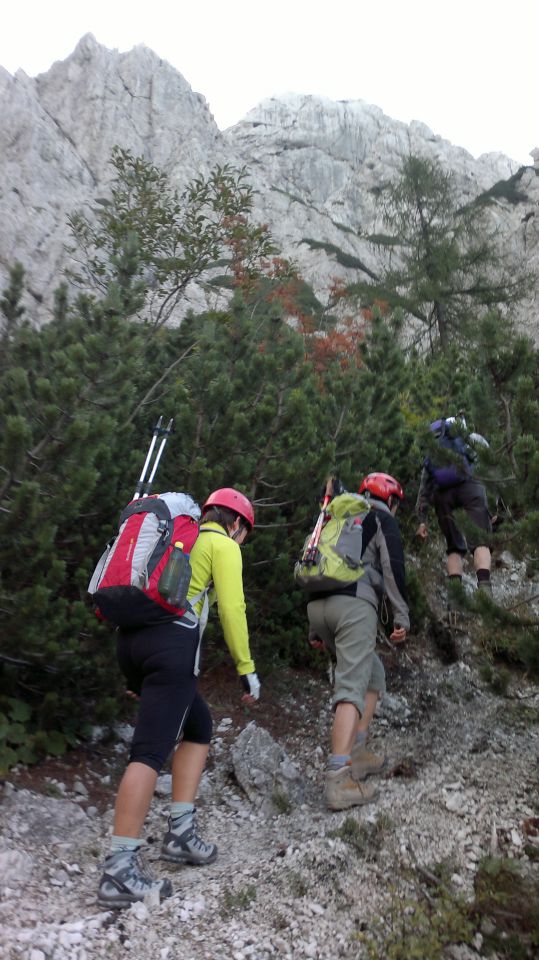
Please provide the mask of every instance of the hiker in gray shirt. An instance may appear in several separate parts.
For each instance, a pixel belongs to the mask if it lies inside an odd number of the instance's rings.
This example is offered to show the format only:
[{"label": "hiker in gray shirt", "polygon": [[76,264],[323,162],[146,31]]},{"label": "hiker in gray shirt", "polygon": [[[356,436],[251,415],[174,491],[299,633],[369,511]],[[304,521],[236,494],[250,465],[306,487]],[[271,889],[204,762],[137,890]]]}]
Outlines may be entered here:
[{"label": "hiker in gray shirt", "polygon": [[398,481],[385,473],[370,473],[361,483],[359,493],[367,495],[371,507],[362,520],[362,541],[361,574],[356,581],[319,595],[313,594],[307,606],[310,629],[310,642],[321,643],[336,656],[335,685],[333,701],[334,713],[331,740],[331,752],[326,773],[325,798],[329,810],[340,810],[372,801],[377,797],[377,790],[365,782],[367,777],[382,772],[386,766],[386,759],[366,749],[367,731],[379,699],[385,691],[385,675],[382,663],[375,653],[379,607],[383,594],[387,595],[393,611],[394,628],[390,639],[397,644],[403,642],[409,629],[409,617],[406,597],[404,555],[400,533],[394,514],[405,494]]}]

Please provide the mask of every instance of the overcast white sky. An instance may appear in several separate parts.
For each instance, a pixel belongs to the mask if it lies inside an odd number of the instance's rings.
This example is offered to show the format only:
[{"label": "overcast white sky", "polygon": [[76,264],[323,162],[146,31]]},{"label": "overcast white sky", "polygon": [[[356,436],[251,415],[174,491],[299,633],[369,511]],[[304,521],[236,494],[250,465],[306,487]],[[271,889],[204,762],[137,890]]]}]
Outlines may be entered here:
[{"label": "overcast white sky", "polygon": [[105,46],[125,51],[142,42],[177,68],[194,90],[204,95],[221,130],[237,122],[264,97],[290,92],[318,94],[334,99],[360,99],[378,106],[389,116],[403,121],[422,120],[436,133],[476,155],[497,150],[522,163],[532,163],[528,152],[539,145],[539,0],[448,0],[264,0],[102,0],[12,0],[4,9],[0,34],[0,64],[13,74],[20,66],[30,77],[49,69],[54,61],[67,58],[83,34],[90,32]]}]

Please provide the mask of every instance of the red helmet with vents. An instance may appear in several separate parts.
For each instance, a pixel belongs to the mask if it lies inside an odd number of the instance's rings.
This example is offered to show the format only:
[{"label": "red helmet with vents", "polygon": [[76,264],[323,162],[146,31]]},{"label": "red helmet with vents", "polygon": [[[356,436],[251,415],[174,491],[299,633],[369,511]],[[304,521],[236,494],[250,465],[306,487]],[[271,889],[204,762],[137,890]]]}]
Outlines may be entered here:
[{"label": "red helmet with vents", "polygon": [[404,492],[400,483],[393,477],[385,473],[377,472],[373,472],[366,476],[362,481],[359,488],[359,494],[367,492],[380,499],[387,501],[391,495],[397,496],[400,500],[404,500]]},{"label": "red helmet with vents", "polygon": [[202,508],[202,514],[211,507],[221,507],[229,509],[240,515],[241,518],[246,522],[251,530],[254,526],[254,510],[251,501],[242,493],[232,488],[220,488],[209,495]]}]

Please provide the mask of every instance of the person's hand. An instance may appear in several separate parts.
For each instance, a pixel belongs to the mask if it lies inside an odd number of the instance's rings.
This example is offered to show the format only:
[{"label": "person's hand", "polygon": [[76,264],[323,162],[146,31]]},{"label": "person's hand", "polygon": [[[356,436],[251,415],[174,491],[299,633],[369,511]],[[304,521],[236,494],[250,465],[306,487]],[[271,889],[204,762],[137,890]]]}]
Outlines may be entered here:
[{"label": "person's hand", "polygon": [[139,701],[141,696],[132,690],[128,689],[125,690],[125,695],[130,699],[135,701]]},{"label": "person's hand", "polygon": [[244,703],[253,704],[260,698],[260,693],[261,685],[256,673],[251,673],[240,676],[240,679],[244,692],[241,698]]},{"label": "person's hand", "polygon": [[405,628],[395,625],[395,626],[390,636],[390,639],[393,643],[398,644],[403,643],[406,639],[407,632]]},{"label": "person's hand", "polygon": [[313,630],[309,630],[308,637],[308,642],[310,647],[315,650],[321,650],[325,649],[325,644],[321,639]]},{"label": "person's hand", "polygon": [[320,506],[321,508],[325,497],[328,496],[332,499],[346,492],[346,489],[338,476],[335,474],[328,477],[325,485],[320,492],[319,499]]},{"label": "person's hand", "polygon": [[428,536],[428,529],[426,523],[422,522],[419,525],[416,531],[416,536],[423,540],[426,540]]}]

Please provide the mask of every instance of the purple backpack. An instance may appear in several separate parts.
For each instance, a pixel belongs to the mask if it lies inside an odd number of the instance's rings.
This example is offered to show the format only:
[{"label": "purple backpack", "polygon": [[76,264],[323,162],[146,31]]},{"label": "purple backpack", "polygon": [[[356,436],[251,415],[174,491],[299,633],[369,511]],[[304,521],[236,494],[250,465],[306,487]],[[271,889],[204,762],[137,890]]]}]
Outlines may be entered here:
[{"label": "purple backpack", "polygon": [[439,419],[430,424],[430,429],[436,437],[440,446],[453,454],[453,458],[447,458],[445,463],[437,463],[427,456],[424,461],[424,465],[440,488],[450,487],[468,480],[473,476],[475,455],[472,449],[461,436],[451,434],[451,425],[444,419]]}]

